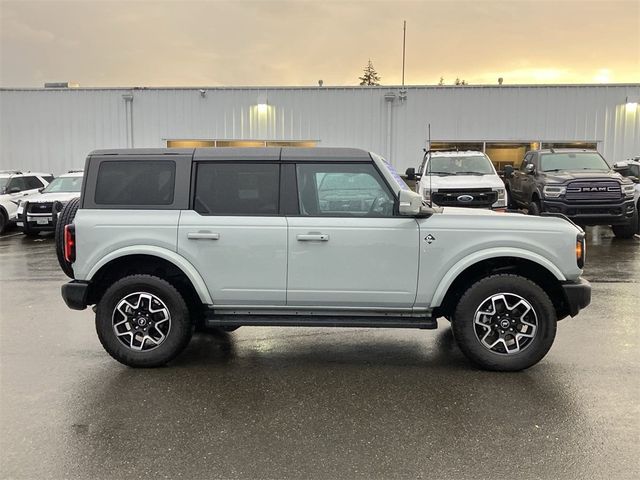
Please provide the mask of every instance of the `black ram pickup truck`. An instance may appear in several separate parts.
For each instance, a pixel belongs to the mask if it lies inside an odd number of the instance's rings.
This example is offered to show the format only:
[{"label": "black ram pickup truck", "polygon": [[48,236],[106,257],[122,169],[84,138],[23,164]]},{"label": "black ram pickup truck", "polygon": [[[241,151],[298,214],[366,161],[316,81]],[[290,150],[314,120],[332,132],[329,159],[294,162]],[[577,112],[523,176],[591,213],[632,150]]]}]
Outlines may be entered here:
[{"label": "black ram pickup truck", "polygon": [[551,149],[527,152],[518,171],[509,166],[505,167],[505,182],[511,208],[527,208],[530,215],[538,215],[543,212],[558,213],[565,215],[581,226],[594,225],[610,225],[615,235],[622,238],[631,238],[635,234],[637,213],[634,202],[634,194],[635,184],[615,171],[598,152],[593,150]]}]

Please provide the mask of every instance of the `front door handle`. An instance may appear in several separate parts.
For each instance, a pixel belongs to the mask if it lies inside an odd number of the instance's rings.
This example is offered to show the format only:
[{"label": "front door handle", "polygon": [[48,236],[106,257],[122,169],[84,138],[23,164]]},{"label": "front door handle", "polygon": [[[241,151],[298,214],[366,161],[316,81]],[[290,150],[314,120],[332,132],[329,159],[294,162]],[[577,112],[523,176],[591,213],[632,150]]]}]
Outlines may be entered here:
[{"label": "front door handle", "polygon": [[188,239],[197,240],[217,240],[221,237],[218,233],[206,232],[190,232],[186,235]]},{"label": "front door handle", "polygon": [[329,239],[329,235],[327,234],[298,234],[297,236],[297,240],[300,241],[328,241]]}]

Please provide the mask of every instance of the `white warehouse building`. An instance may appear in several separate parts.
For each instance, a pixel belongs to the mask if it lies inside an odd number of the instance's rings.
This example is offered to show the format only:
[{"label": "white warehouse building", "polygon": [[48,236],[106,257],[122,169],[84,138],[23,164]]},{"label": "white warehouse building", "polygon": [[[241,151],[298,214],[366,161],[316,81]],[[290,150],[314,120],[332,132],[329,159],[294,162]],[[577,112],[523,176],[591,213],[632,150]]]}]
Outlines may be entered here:
[{"label": "white warehouse building", "polygon": [[527,149],[552,147],[596,148],[612,163],[640,154],[640,84],[610,85],[460,86],[301,87],[97,88],[0,89],[0,169],[38,170],[59,174],[70,169],[82,168],[88,151],[104,148],[194,146],[353,146],[377,152],[388,158],[400,170],[417,165],[428,142],[427,125],[431,124],[431,148],[483,149],[500,169],[506,164],[518,165]]}]

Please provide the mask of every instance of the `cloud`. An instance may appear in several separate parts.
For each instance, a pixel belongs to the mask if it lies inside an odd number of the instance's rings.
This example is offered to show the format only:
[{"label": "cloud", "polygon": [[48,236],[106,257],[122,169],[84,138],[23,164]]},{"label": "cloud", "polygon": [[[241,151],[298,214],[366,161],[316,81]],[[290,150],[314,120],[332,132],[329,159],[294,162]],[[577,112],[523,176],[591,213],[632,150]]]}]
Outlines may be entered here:
[{"label": "cloud", "polygon": [[327,85],[354,85],[370,57],[385,84],[400,83],[401,70],[402,21],[407,19],[407,82],[415,84],[436,83],[441,75],[450,81],[459,76],[473,83],[495,83],[500,75],[509,83],[587,82],[612,80],[635,81],[640,77],[640,42],[636,41],[640,3],[633,1],[535,1],[531,0],[433,1],[180,1],[97,1],[73,2],[52,0],[47,2],[3,1],[0,5],[0,85],[39,86],[44,79],[75,79],[86,86],[255,85],[314,85],[321,77]]}]

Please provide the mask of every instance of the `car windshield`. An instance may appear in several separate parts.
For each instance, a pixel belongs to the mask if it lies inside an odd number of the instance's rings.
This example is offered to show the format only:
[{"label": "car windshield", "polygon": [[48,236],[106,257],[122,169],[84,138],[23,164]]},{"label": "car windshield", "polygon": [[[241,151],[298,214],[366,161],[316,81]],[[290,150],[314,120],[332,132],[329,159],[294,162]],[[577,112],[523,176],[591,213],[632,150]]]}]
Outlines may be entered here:
[{"label": "car windshield", "polygon": [[445,156],[432,156],[426,168],[426,174],[441,175],[485,175],[494,173],[490,160],[485,155],[462,155],[458,156],[450,155]]},{"label": "car windshield", "polygon": [[0,179],[0,192],[4,192],[4,190],[9,181],[9,177],[3,177],[1,178]]},{"label": "car windshield", "polygon": [[573,152],[571,153],[555,153],[543,154],[541,157],[541,170],[546,172],[559,171],[594,170],[599,171],[609,171],[610,167],[602,157],[597,152]]},{"label": "car windshield", "polygon": [[82,177],[58,177],[53,180],[43,191],[43,193],[66,192],[80,192],[82,184]]}]

